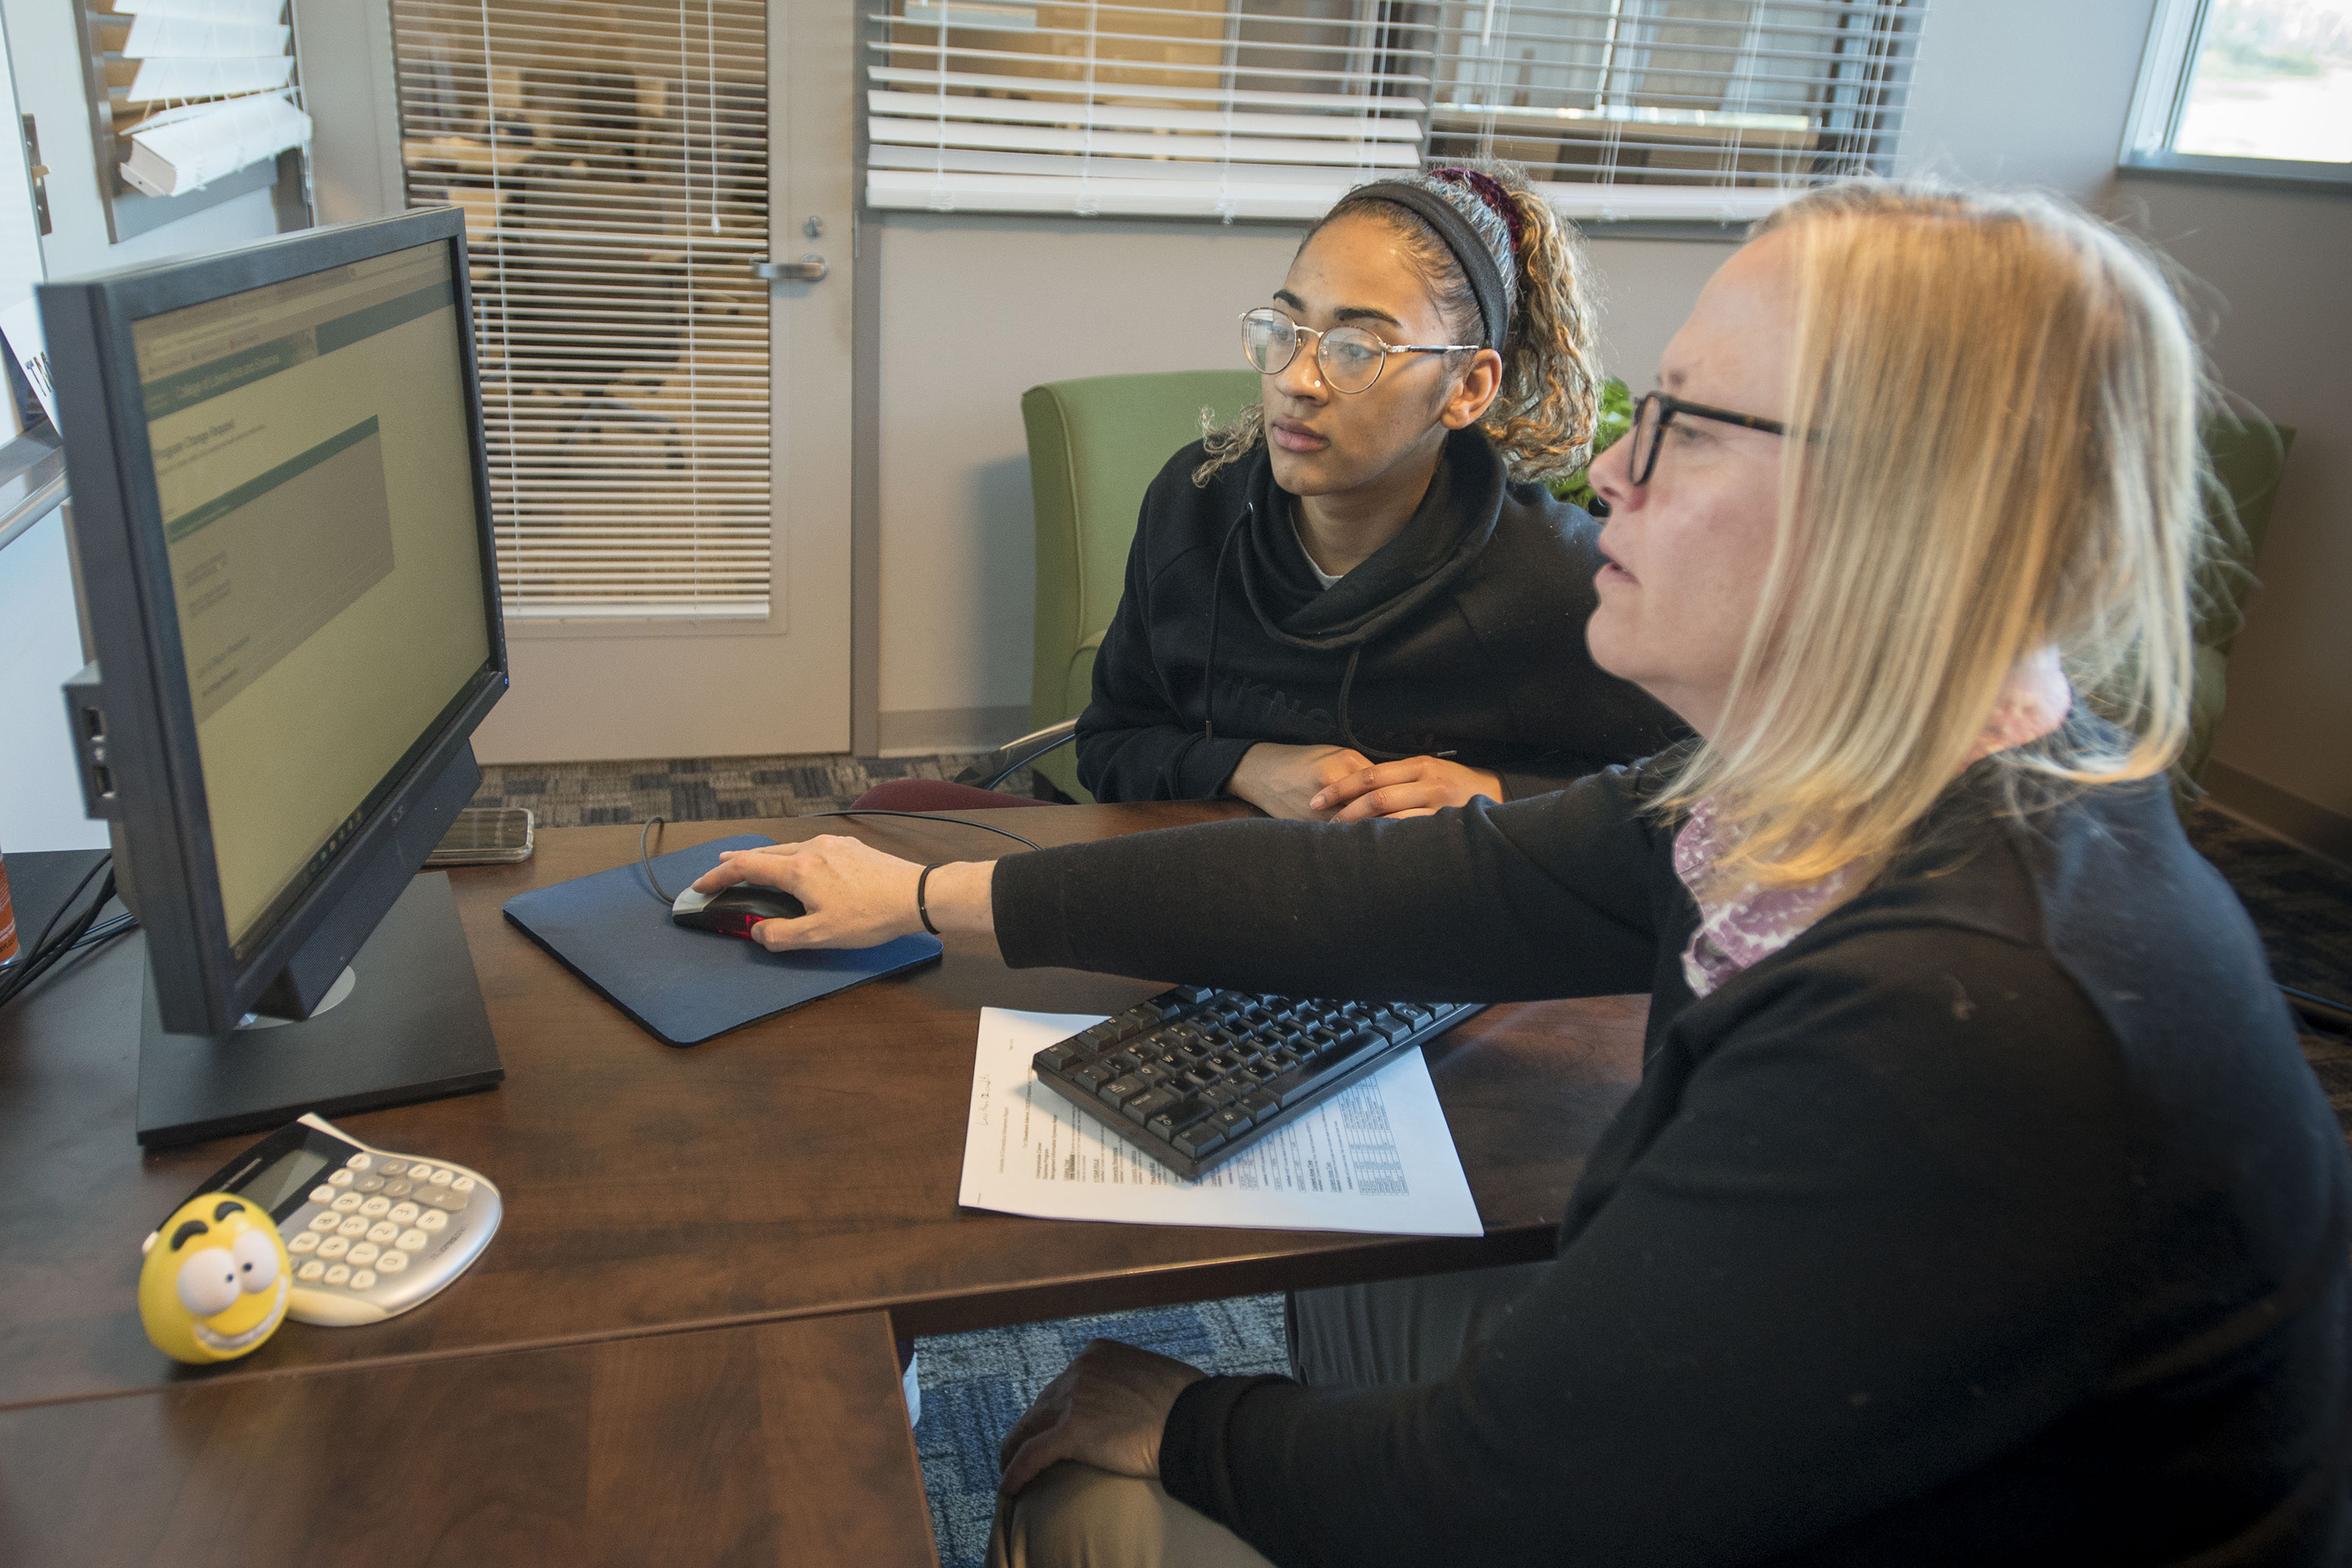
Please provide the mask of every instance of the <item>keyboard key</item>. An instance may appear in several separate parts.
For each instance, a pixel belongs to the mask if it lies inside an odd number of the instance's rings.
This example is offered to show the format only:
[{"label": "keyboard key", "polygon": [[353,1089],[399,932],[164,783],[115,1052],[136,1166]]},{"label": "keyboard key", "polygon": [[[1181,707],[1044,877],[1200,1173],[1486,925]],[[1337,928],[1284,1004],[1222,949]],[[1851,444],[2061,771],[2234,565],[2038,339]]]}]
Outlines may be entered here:
[{"label": "keyboard key", "polygon": [[1084,1059],[1080,1047],[1072,1039],[1038,1050],[1033,1058],[1033,1067],[1039,1072],[1059,1072]]},{"label": "keyboard key", "polygon": [[1391,1010],[1383,1009],[1372,1014],[1370,1026],[1392,1043],[1403,1041],[1412,1032],[1412,1026]]},{"label": "keyboard key", "polygon": [[1200,1125],[1215,1131],[1227,1139],[1252,1127],[1252,1119],[1248,1112],[1236,1106],[1229,1106],[1213,1112]]},{"label": "keyboard key", "polygon": [[1223,1144],[1226,1139],[1226,1132],[1211,1123],[1205,1122],[1179,1132],[1172,1140],[1173,1146],[1182,1153],[1195,1159]]},{"label": "keyboard key", "polygon": [[1121,1075],[1104,1062],[1097,1061],[1086,1064],[1068,1076],[1075,1081],[1097,1090]]},{"label": "keyboard key", "polygon": [[1279,1108],[1281,1102],[1278,1096],[1267,1089],[1261,1089],[1239,1100],[1236,1108],[1248,1113],[1254,1122],[1269,1115]]},{"label": "keyboard key", "polygon": [[1196,1004],[1207,1002],[1217,994],[1213,989],[1200,986],[1184,985],[1174,987],[1170,994],[1187,1004]]},{"label": "keyboard key", "polygon": [[1113,1106],[1123,1106],[1125,1101],[1152,1087],[1150,1083],[1135,1073],[1130,1073],[1101,1087],[1097,1092],[1099,1099]]},{"label": "keyboard key", "polygon": [[1192,1096],[1181,1099],[1174,1104],[1154,1115],[1146,1124],[1147,1128],[1164,1138],[1172,1138],[1173,1134],[1206,1118],[1217,1109],[1202,1097]]},{"label": "keyboard key", "polygon": [[1174,1070],[1162,1063],[1146,1063],[1132,1075],[1155,1087],[1163,1086],[1172,1081],[1176,1075]]},{"label": "keyboard key", "polygon": [[1101,1058],[1101,1064],[1113,1069],[1116,1074],[1122,1075],[1131,1072],[1142,1065],[1144,1059],[1130,1044],[1130,1047]]},{"label": "keyboard key", "polygon": [[1182,1097],[1172,1089],[1161,1087],[1152,1089],[1126,1101],[1121,1108],[1124,1114],[1131,1121],[1139,1124],[1148,1124],[1150,1120],[1179,1103]]}]

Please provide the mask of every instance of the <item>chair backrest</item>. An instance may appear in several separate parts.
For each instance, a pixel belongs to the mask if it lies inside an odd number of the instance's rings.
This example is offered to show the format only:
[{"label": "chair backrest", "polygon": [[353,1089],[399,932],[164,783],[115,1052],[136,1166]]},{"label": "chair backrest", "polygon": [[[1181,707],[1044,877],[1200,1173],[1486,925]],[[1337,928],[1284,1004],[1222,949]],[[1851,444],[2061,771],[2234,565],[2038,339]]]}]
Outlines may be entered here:
[{"label": "chair backrest", "polygon": [[2208,421],[2201,438],[2215,480],[2230,499],[2227,506],[2209,492],[2206,519],[2217,546],[2200,565],[2196,596],[2196,647],[2189,739],[2173,771],[2175,799],[2186,818],[2200,795],[2194,782],[2200,779],[2215,744],[2227,698],[2227,662],[2244,616],[2246,600],[2256,582],[2255,572],[2285,457],[2296,434],[2293,428],[2227,417]]},{"label": "chair backrest", "polygon": [[[1041,727],[1076,716],[1088,698],[1094,653],[1120,600],[1128,554],[1144,492],[1171,455],[1199,436],[1204,408],[1222,423],[1258,395],[1258,376],[1246,369],[1093,377],[1047,384],[1029,389],[1022,398],[1034,502],[1036,595],[1031,725]],[[1072,766],[1066,747],[1045,771],[1057,781]]]}]

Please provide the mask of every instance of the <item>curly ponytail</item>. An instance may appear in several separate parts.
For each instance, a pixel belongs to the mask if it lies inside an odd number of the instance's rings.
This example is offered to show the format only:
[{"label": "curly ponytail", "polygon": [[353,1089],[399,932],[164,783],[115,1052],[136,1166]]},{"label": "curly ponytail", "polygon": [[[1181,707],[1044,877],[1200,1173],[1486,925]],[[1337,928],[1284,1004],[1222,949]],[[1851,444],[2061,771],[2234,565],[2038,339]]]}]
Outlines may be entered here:
[{"label": "curly ponytail", "polygon": [[[1513,164],[1481,162],[1441,166],[1412,181],[1445,197],[1485,239],[1505,279],[1510,304],[1500,389],[1478,426],[1495,445],[1513,479],[1533,480],[1573,471],[1590,456],[1603,380],[1597,363],[1592,300],[1580,242]],[[1381,220],[1400,238],[1402,252],[1428,287],[1455,341],[1474,341],[1484,333],[1476,297],[1457,258],[1425,220],[1402,205],[1350,192],[1307,232],[1299,249],[1335,219],[1360,215]],[[1255,447],[1264,438],[1264,407],[1253,404],[1223,427],[1202,423],[1208,456],[1192,476],[1198,486]]]}]

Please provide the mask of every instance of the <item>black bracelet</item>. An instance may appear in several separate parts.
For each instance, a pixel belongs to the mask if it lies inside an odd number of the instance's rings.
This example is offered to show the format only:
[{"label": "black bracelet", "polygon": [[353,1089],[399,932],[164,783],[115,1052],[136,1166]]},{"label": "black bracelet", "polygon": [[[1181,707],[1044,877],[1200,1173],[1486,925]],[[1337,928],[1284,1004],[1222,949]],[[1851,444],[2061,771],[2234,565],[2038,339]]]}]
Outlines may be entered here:
[{"label": "black bracelet", "polygon": [[928,913],[926,899],[926,889],[929,877],[938,865],[927,865],[919,877],[917,890],[917,900],[919,916],[925,930],[934,935],[941,934]]}]

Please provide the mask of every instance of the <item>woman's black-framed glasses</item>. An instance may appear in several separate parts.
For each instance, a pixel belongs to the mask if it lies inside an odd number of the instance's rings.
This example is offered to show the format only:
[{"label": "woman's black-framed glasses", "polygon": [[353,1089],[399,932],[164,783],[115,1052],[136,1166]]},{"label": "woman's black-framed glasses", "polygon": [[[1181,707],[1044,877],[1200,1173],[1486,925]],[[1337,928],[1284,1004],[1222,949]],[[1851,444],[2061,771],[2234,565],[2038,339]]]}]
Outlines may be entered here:
[{"label": "woman's black-framed glasses", "polygon": [[1681,399],[1654,390],[1643,395],[1635,405],[1629,436],[1629,482],[1637,488],[1647,483],[1654,469],[1665,430],[1676,416],[1685,415],[1786,437],[1790,429],[1784,422]]},{"label": "woman's black-framed glasses", "polygon": [[1392,345],[1363,327],[1344,326],[1323,331],[1300,326],[1272,308],[1256,308],[1242,314],[1243,346],[1247,362],[1263,374],[1276,374],[1288,366],[1297,355],[1301,334],[1316,337],[1316,363],[1324,382],[1344,395],[1367,392],[1379,378],[1390,355],[1475,350],[1481,345]]}]

